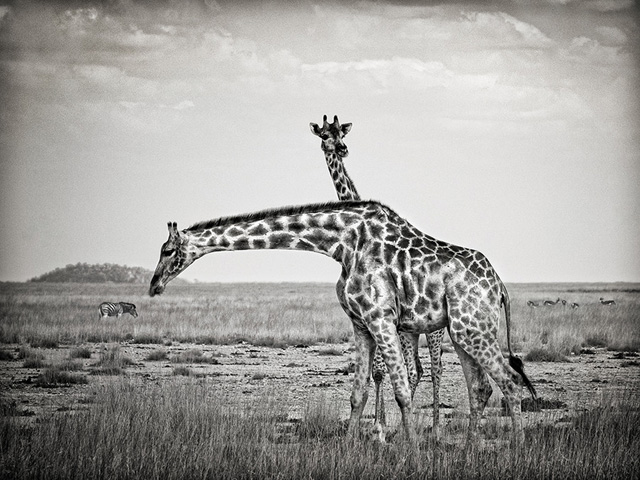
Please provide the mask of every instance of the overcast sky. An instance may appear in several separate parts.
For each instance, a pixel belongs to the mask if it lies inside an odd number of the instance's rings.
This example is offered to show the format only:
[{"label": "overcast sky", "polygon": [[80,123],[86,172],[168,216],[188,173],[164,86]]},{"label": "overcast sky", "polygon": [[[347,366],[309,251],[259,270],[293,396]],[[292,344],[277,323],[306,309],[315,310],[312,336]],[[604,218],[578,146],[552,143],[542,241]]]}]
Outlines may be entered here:
[{"label": "overcast sky", "polygon": [[[381,200],[426,233],[449,242],[482,250],[507,282],[570,281],[640,281],[640,199],[639,18],[632,0],[523,0],[439,2],[395,1],[113,1],[0,1],[0,174],[1,178],[0,281],[22,281],[70,263],[117,263],[154,269],[171,220],[182,229],[197,221],[271,207],[334,200],[335,194],[317,138],[309,132],[308,122],[321,122],[323,113],[354,125],[346,140],[350,153],[346,165],[362,197]],[[340,268],[332,259],[308,252],[226,252],[201,258],[181,276],[202,281],[336,281]]]}]

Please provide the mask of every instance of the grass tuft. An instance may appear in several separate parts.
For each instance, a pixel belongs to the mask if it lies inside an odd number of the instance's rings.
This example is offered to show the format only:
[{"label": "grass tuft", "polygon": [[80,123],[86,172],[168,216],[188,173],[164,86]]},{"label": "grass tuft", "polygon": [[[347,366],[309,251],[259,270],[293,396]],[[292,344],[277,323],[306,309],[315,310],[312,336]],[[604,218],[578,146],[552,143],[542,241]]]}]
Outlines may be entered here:
[{"label": "grass tuft", "polygon": [[0,361],[10,361],[15,359],[14,355],[12,353],[5,350],[0,350]]},{"label": "grass tuft", "polygon": [[204,356],[201,350],[194,349],[190,349],[179,353],[171,358],[171,363],[185,363],[208,364],[218,364],[220,363],[217,359],[210,356],[208,357]]},{"label": "grass tuft", "polygon": [[131,341],[131,343],[140,344],[163,344],[164,340],[163,338],[157,335],[149,334],[142,334],[134,337]]},{"label": "grass tuft", "polygon": [[192,370],[185,366],[178,366],[180,367],[175,367],[172,372],[172,375],[177,376],[192,376],[193,374]]},{"label": "grass tuft", "polygon": [[71,350],[69,354],[69,357],[73,359],[76,358],[80,358],[87,359],[91,358],[91,350],[85,347],[79,347]]},{"label": "grass tuft", "polygon": [[535,348],[525,355],[524,360],[534,362],[569,362],[569,360],[566,356],[559,352],[543,348]]},{"label": "grass tuft", "polygon": [[162,349],[156,349],[148,354],[145,358],[146,361],[160,361],[167,360],[168,356],[166,350]]},{"label": "grass tuft", "polygon": [[35,348],[39,348],[56,349],[59,347],[59,343],[57,339],[44,337],[46,338],[36,338],[29,341],[31,347]]},{"label": "grass tuft", "polygon": [[96,367],[91,373],[93,375],[120,375],[125,373],[125,368],[135,363],[127,356],[123,355],[119,347],[115,346],[104,351],[100,355],[99,361],[92,366]]},{"label": "grass tuft", "polygon": [[82,375],[72,374],[65,370],[63,370],[58,367],[51,367],[44,370],[44,372],[37,377],[35,381],[36,385],[43,387],[49,387],[61,385],[82,384],[88,383],[86,376]]},{"label": "grass tuft", "polygon": [[329,348],[326,348],[318,351],[318,355],[325,356],[341,356],[345,353],[343,353],[343,349],[338,347],[333,347]]}]

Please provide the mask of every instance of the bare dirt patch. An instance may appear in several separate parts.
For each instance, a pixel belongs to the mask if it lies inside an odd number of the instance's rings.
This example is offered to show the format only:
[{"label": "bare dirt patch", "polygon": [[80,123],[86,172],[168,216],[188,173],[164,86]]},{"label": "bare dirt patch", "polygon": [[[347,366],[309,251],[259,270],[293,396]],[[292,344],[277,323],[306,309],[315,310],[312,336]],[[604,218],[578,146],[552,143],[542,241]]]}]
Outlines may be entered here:
[{"label": "bare dirt patch", "polygon": [[[125,378],[129,381],[162,385],[173,383],[201,382],[218,393],[217,398],[240,408],[267,399],[279,405],[286,421],[295,423],[302,417],[308,405],[321,400],[337,408],[342,419],[348,418],[352,377],[349,367],[353,354],[349,344],[302,345],[283,348],[260,347],[245,343],[230,345],[207,345],[185,344],[158,345],[129,343],[125,344],[86,344],[81,346],[91,351],[91,358],[77,358],[72,361],[82,364],[73,374],[86,376],[88,384],[59,384],[43,386],[36,381],[45,368],[24,368],[24,359],[18,359],[19,345],[3,345],[0,363],[0,398],[2,410],[22,422],[33,422],[44,416],[61,412],[81,412],[100,401],[100,387]],[[611,394],[640,389],[640,356],[634,353],[609,352],[595,347],[584,354],[571,356],[568,362],[556,363],[526,362],[526,372],[532,380],[542,401],[541,410],[524,412],[525,426],[541,423],[560,424]],[[444,372],[441,389],[442,425],[451,431],[463,427],[468,409],[467,391],[457,355],[446,351],[443,355]],[[416,394],[414,414],[425,427],[431,424],[432,393],[430,379],[428,350],[421,347],[420,352],[425,374]],[[100,359],[116,348],[128,362],[121,370],[125,373],[108,375],[99,367]],[[79,347],[75,345],[49,349],[35,349],[44,356],[46,365],[60,365],[69,360],[70,352]],[[486,412],[486,421],[509,424],[499,401],[500,395],[496,386]],[[384,393],[390,425],[396,425],[399,420],[391,386],[385,381]],[[374,392],[371,387],[364,421],[372,424]],[[528,409],[526,399],[522,408]]]}]

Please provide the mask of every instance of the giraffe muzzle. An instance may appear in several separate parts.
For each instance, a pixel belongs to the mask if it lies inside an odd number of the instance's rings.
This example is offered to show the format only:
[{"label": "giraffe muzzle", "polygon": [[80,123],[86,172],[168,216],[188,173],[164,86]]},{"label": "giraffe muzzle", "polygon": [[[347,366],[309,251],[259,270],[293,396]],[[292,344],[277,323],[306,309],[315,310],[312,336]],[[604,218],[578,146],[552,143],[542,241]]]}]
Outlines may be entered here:
[{"label": "giraffe muzzle", "polygon": [[165,286],[162,284],[158,278],[154,276],[151,282],[150,288],[149,291],[149,296],[152,297],[162,294],[164,292]]}]

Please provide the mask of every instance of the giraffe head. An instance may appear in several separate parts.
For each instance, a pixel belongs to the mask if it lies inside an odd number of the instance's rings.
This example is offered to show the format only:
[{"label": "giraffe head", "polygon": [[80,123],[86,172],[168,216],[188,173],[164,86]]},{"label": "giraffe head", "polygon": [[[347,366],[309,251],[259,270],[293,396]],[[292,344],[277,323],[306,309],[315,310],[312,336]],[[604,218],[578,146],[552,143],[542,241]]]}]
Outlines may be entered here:
[{"label": "giraffe head", "polygon": [[340,125],[337,116],[334,116],[334,120],[332,124],[328,123],[326,114],[323,118],[323,126],[321,127],[314,123],[310,123],[310,128],[313,134],[321,138],[322,141],[321,146],[322,150],[327,153],[334,153],[340,157],[344,157],[348,156],[348,149],[343,140],[344,136],[350,131],[352,124],[350,123]]},{"label": "giraffe head", "polygon": [[168,222],[169,239],[162,245],[161,249],[160,258],[151,281],[149,292],[150,297],[163,293],[167,283],[178,275],[199,257],[189,247],[189,241],[184,232],[178,231],[176,222]]}]

